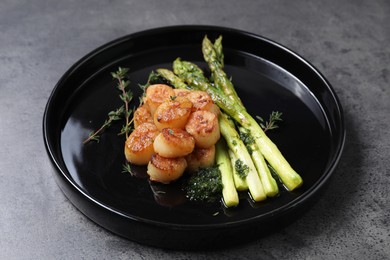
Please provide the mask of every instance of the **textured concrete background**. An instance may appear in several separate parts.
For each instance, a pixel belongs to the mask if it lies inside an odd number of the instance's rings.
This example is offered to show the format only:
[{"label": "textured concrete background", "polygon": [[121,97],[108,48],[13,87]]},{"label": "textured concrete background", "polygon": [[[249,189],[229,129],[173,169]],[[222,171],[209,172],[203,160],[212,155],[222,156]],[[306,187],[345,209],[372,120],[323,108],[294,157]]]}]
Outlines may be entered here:
[{"label": "textured concrete background", "polygon": [[[0,259],[185,259],[335,259],[390,259],[390,131],[390,2],[386,0],[370,1],[355,0],[307,1],[247,1],[150,1],[97,1],[1,0],[0,5],[0,247]],[[44,148],[41,125],[44,108],[51,91],[62,74],[79,58],[97,47],[118,37],[144,29],[179,24],[201,24],[225,26],[245,30],[268,37],[294,50],[313,63],[333,85],[343,105],[348,133],[344,155],[327,190],[311,210],[296,222],[281,231],[239,247],[213,252],[178,252],[146,247],[118,237],[97,226],[77,211],[61,192],[54,180],[51,167]]]}]

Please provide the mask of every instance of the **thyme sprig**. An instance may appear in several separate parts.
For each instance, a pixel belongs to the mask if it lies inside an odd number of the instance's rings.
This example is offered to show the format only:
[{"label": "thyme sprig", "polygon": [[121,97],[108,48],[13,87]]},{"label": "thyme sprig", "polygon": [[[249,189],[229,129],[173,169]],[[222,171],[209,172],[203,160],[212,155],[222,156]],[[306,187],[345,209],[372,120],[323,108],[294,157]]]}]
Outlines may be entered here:
[{"label": "thyme sprig", "polygon": [[258,116],[255,117],[261,122],[259,124],[263,130],[265,132],[269,130],[275,129],[279,127],[276,123],[282,121],[282,117],[281,119],[282,113],[277,111],[272,111],[272,112],[269,117],[269,119],[270,120],[266,121],[262,118]]},{"label": "thyme sprig", "polygon": [[129,174],[133,176],[135,175],[131,168],[130,164],[126,162],[127,163],[123,164],[122,169],[122,173],[131,173]]},{"label": "thyme sprig", "polygon": [[130,82],[127,78],[127,74],[129,70],[128,68],[123,68],[119,67],[117,72],[111,72],[112,77],[117,80],[117,88],[120,92],[120,99],[125,103],[121,107],[108,113],[108,117],[103,124],[98,130],[90,132],[89,137],[85,140],[84,140],[83,144],[93,141],[99,142],[100,138],[100,134],[107,128],[110,127],[113,122],[118,120],[125,119],[125,125],[123,125],[119,135],[125,134],[127,138],[131,129],[131,122],[130,117],[133,112],[134,111],[129,109],[129,105],[132,100],[133,96],[132,91],[128,89]]},{"label": "thyme sprig", "polygon": [[108,114],[108,119],[106,119],[104,123],[98,130],[90,132],[89,137],[85,140],[84,140],[83,144],[85,144],[91,141],[94,141],[99,142],[100,138],[100,134],[107,128],[110,127],[113,121],[116,121],[121,119],[125,111],[123,106],[122,106],[114,111],[110,111]]},{"label": "thyme sprig", "polygon": [[124,110],[125,124],[121,130],[120,135],[125,134],[126,138],[129,136],[129,133],[131,129],[131,124],[130,117],[133,111],[129,109],[129,104],[133,98],[133,94],[131,90],[127,90],[128,86],[129,86],[131,81],[127,80],[127,74],[129,70],[128,68],[123,68],[119,67],[117,72],[113,72],[111,73],[112,77],[118,81],[117,86],[118,90],[122,91],[120,97],[123,102],[124,102],[124,106],[125,112]]},{"label": "thyme sprig", "polygon": [[157,81],[159,78],[160,80],[160,78],[159,74],[154,71],[151,71],[149,75],[146,83],[144,84],[139,84],[139,87],[144,91],[145,91],[147,87],[151,85],[153,81],[154,82]]}]

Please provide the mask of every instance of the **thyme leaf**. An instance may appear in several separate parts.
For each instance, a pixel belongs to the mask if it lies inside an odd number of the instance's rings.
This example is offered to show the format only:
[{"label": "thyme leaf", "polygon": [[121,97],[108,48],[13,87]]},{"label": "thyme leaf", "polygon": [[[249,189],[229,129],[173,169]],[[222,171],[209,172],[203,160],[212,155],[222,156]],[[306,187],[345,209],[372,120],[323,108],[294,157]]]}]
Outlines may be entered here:
[{"label": "thyme leaf", "polygon": [[125,134],[127,138],[131,130],[131,122],[130,117],[133,112],[134,111],[129,109],[129,105],[133,98],[133,94],[131,90],[128,90],[131,81],[127,80],[127,76],[129,69],[125,68],[119,67],[116,72],[111,72],[112,77],[118,81],[116,87],[120,92],[120,98],[124,104],[119,108],[108,113],[108,117],[103,124],[99,129],[95,131],[90,133],[88,138],[83,142],[85,144],[91,141],[99,142],[100,138],[100,134],[107,128],[110,127],[113,122],[118,120],[125,119],[125,124],[122,128],[120,134]]},{"label": "thyme leaf", "polygon": [[131,167],[129,163],[125,163],[122,168],[122,173],[130,173],[130,175],[134,176],[134,172],[133,174]]},{"label": "thyme leaf", "polygon": [[118,81],[117,86],[117,87],[121,92],[120,98],[124,103],[125,112],[124,113],[125,120],[125,124],[122,128],[120,134],[125,134],[126,138],[128,137],[131,130],[130,124],[131,126],[130,115],[132,114],[132,110],[129,109],[129,104],[133,98],[133,94],[131,90],[127,90],[130,84],[130,81],[126,79],[129,69],[127,68],[123,68],[119,67],[117,72],[113,73],[111,73],[112,77]]},{"label": "thyme leaf", "polygon": [[268,121],[265,121],[262,117],[258,116],[255,117],[261,122],[259,124],[263,130],[265,132],[269,130],[275,129],[279,127],[277,124],[277,122],[281,122],[282,120],[281,115],[282,117],[282,113],[277,111],[272,111],[272,112],[269,117]]},{"label": "thyme leaf", "polygon": [[98,130],[90,132],[89,136],[83,143],[85,144],[91,141],[94,141],[99,142],[100,140],[100,135],[106,128],[110,127],[113,121],[116,121],[121,119],[124,113],[124,108],[122,105],[121,107],[113,111],[110,111],[108,114],[108,119],[106,119],[104,123]]}]

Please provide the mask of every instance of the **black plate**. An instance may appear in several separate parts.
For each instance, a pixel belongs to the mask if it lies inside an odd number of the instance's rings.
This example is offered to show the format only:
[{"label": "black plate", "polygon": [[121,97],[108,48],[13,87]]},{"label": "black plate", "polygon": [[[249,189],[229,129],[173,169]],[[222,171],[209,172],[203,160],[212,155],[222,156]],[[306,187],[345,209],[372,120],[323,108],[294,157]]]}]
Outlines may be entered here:
[{"label": "black plate", "polygon": [[[78,209],[95,222],[117,234],[141,243],[165,248],[188,249],[223,246],[252,239],[291,222],[297,216],[306,210],[320,192],[336,167],[343,148],[345,132],[341,106],[331,86],[315,68],[301,57],[284,47],[265,38],[249,33],[232,29],[206,26],[175,26],[139,32],[113,41],[88,54],[68,70],[55,87],[46,107],[43,124],[44,139],[49,156],[56,170],[55,177],[63,192]],[[166,186],[150,183],[146,177],[144,167],[135,168],[138,178],[122,172],[122,167],[125,161],[123,153],[124,138],[116,136],[121,127],[114,125],[102,137],[100,143],[81,144],[91,131],[98,128],[105,120],[108,112],[120,106],[121,102],[110,73],[117,70],[118,66],[130,68],[131,85],[136,96],[142,94],[137,85],[146,83],[149,72],[159,67],[171,68],[172,62],[177,57],[195,62],[206,69],[201,52],[201,41],[206,34],[212,39],[223,34],[223,40],[227,75],[231,75],[236,88],[250,114],[266,117],[273,111],[282,111],[284,120],[279,129],[269,133],[270,138],[276,143],[289,162],[302,176],[305,184],[296,192],[287,192],[282,188],[279,196],[260,203],[253,203],[246,194],[241,194],[240,206],[226,210],[220,202],[209,204],[199,204],[187,201],[178,184]]]}]

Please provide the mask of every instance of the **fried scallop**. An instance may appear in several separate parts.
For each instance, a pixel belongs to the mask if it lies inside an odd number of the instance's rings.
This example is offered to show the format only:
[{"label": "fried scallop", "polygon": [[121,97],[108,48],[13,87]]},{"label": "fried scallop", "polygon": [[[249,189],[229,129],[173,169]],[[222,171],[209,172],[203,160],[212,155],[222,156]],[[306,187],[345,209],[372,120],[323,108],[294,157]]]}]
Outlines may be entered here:
[{"label": "fried scallop", "polygon": [[213,113],[218,117],[221,112],[219,107],[214,103],[208,110],[209,111]]},{"label": "fried scallop", "polygon": [[213,112],[200,110],[192,113],[189,118],[185,127],[186,131],[194,137],[195,141],[196,147],[203,148],[207,148],[213,146],[219,140],[220,136],[220,132],[219,128],[218,119],[216,115]]},{"label": "fried scallop", "polygon": [[188,133],[184,130],[179,128],[164,128],[157,136],[154,141],[153,146],[155,152],[161,156],[168,158],[182,157],[187,155],[191,153],[194,149],[195,145],[195,139]]},{"label": "fried scallop", "polygon": [[133,120],[135,130],[137,127],[138,129],[138,126],[144,123],[153,123],[153,118],[147,106],[147,105],[144,104],[140,106],[134,111]]},{"label": "fried scallop", "polygon": [[213,100],[207,92],[196,90],[192,91],[189,91],[191,92],[187,95],[186,96],[193,104],[193,111],[204,110],[210,110],[212,105],[214,104]]},{"label": "fried scallop", "polygon": [[174,92],[176,97],[185,97],[193,91],[186,89],[173,89]]},{"label": "fried scallop", "polygon": [[187,166],[187,163],[184,157],[170,158],[166,158],[161,156],[157,154],[154,154],[148,164],[147,169],[147,173],[150,178],[150,180],[162,183],[167,184],[180,178],[183,174]]},{"label": "fried scallop", "polygon": [[154,153],[153,143],[155,139],[159,132],[157,128],[154,124],[148,123],[143,123],[136,128],[130,135],[127,139],[125,143],[125,148],[124,150],[126,159],[131,163],[137,165],[147,165],[151,158]]},{"label": "fried scallop", "polygon": [[185,157],[187,162],[187,168],[188,172],[192,173],[197,171],[198,169],[211,166],[214,165],[215,161],[216,149],[214,144],[213,146],[212,146],[208,148],[195,148],[192,153],[188,155]]},{"label": "fried scallop", "polygon": [[144,100],[150,111],[151,115],[153,115],[156,110],[158,106],[171,97],[172,97],[176,96],[173,90],[174,89],[169,86],[164,84],[154,84],[149,86],[146,90],[146,95]]},{"label": "fried scallop", "polygon": [[154,123],[160,131],[165,128],[184,128],[187,122],[187,120],[190,115],[193,106],[192,102],[188,99],[184,97],[171,97],[171,98],[163,102],[156,110],[154,114]]}]

